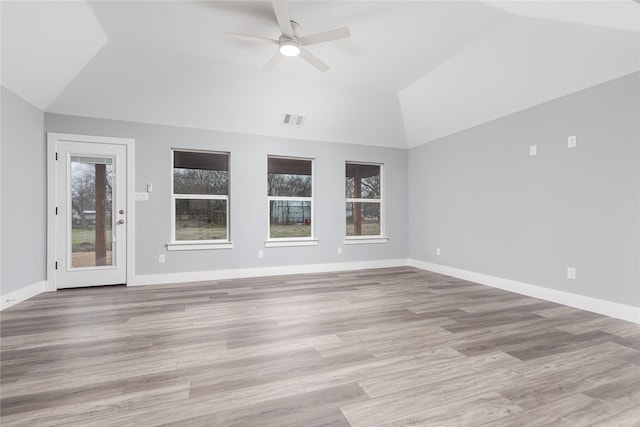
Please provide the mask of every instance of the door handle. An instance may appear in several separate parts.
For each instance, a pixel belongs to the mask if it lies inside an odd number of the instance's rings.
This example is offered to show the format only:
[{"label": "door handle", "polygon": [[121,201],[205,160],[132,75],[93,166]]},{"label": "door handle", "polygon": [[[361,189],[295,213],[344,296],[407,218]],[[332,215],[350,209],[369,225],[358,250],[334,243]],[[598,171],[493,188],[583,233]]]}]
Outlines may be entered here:
[{"label": "door handle", "polygon": [[118,224],[124,224],[125,223],[124,219],[120,219],[118,222]]}]

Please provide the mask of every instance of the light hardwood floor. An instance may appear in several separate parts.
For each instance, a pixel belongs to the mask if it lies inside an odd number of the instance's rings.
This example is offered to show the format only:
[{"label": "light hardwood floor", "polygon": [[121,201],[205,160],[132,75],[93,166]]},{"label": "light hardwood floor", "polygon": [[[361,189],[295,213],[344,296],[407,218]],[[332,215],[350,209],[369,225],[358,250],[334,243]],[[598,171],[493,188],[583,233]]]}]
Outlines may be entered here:
[{"label": "light hardwood floor", "polygon": [[416,269],[405,267],[330,274],[315,274],[130,288],[116,287],[77,289],[42,294],[1,313],[1,426],[197,425],[208,426],[369,426],[379,425],[448,426],[523,426],[527,425],[612,426],[640,426],[640,329],[638,325]]}]

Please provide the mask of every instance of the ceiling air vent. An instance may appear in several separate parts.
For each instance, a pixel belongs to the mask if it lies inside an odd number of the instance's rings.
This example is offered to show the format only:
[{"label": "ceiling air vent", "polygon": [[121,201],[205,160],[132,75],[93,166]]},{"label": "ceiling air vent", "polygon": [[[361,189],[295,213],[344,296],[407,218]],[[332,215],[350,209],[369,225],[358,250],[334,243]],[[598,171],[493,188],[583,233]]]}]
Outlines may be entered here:
[{"label": "ceiling air vent", "polygon": [[287,114],[285,113],[283,117],[282,124],[282,125],[289,126],[298,127],[302,127],[304,122],[304,116],[302,115]]}]

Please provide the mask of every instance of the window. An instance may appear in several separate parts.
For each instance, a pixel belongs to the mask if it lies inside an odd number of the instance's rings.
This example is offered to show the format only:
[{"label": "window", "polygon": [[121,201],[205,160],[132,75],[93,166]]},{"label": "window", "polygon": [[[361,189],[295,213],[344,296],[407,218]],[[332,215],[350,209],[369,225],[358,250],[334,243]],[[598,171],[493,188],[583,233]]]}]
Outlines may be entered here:
[{"label": "window", "polygon": [[172,244],[167,246],[170,250],[215,248],[210,244],[229,243],[229,153],[182,151],[174,150],[173,153]]},{"label": "window", "polygon": [[268,157],[268,174],[267,181],[268,189],[269,223],[268,236],[269,240],[278,240],[299,241],[304,240],[313,241],[313,184],[312,180],[313,160],[275,157]]},{"label": "window", "polygon": [[367,164],[347,162],[345,170],[346,204],[346,236],[345,243],[354,243],[361,239],[363,243],[382,243],[388,241],[383,236],[382,175],[382,166],[378,164]]}]

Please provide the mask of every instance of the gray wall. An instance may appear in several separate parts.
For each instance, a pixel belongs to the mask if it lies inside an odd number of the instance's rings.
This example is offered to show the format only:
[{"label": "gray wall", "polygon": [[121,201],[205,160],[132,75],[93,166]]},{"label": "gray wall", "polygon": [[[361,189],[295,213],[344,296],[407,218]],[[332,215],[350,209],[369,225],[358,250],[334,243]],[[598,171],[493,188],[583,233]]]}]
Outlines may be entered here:
[{"label": "gray wall", "polygon": [[[407,227],[407,150],[322,142],[316,142],[155,125],[53,114],[46,113],[45,118],[46,132],[57,132],[135,138],[136,150],[136,192],[144,191],[147,183],[153,183],[153,189],[148,202],[136,202],[136,275],[150,274],[344,262],[408,258]],[[178,148],[229,151],[231,155],[231,212],[230,221],[234,249],[167,252],[165,246],[170,240],[171,148]],[[264,248],[267,230],[266,171],[268,154],[315,158],[315,227],[319,245],[308,247]],[[384,163],[388,244],[376,244],[343,246],[343,255],[337,255],[337,248],[342,245],[345,227],[344,166],[346,160]],[[166,253],[166,264],[157,264],[159,253]],[[257,250],[264,250],[264,259],[257,259]]]},{"label": "gray wall", "polygon": [[[640,73],[635,73],[412,149],[409,153],[410,258],[421,260],[629,305],[640,306]],[[568,265],[577,268],[577,280],[565,278]],[[577,135],[577,148],[567,149],[568,135]],[[537,143],[538,156],[529,157],[529,146]],[[435,256],[436,247],[441,247],[441,256]]]},{"label": "gray wall", "polygon": [[[1,276],[2,294],[45,280],[46,176],[44,131],[136,138],[136,191],[143,191],[147,182],[155,184],[149,202],[137,202],[136,274],[148,274],[405,258],[417,259],[640,307],[640,76],[639,72],[406,151],[354,145],[304,141],[69,116],[44,113],[2,88],[1,205]],[[235,249],[167,253],[164,245],[170,240],[170,147],[231,151],[231,234]],[[263,248],[266,235],[266,156],[270,154],[316,158],[316,231],[319,247]],[[336,248],[342,245],[344,223],[343,174],[345,160],[385,163],[388,245],[343,246],[344,255],[337,255]],[[578,148],[566,149],[567,135],[578,135]],[[577,267],[577,280],[566,279],[566,266]],[[538,144],[538,156],[528,157],[528,146]],[[166,252],[167,264],[157,264],[157,254]],[[257,249],[265,250],[265,259],[257,259]],[[442,248],[442,256],[435,256],[435,247]]]},{"label": "gray wall", "polygon": [[44,126],[44,113],[2,86],[0,95],[1,100],[0,195],[0,243],[0,294],[5,295],[11,292],[46,280],[46,174]]}]

